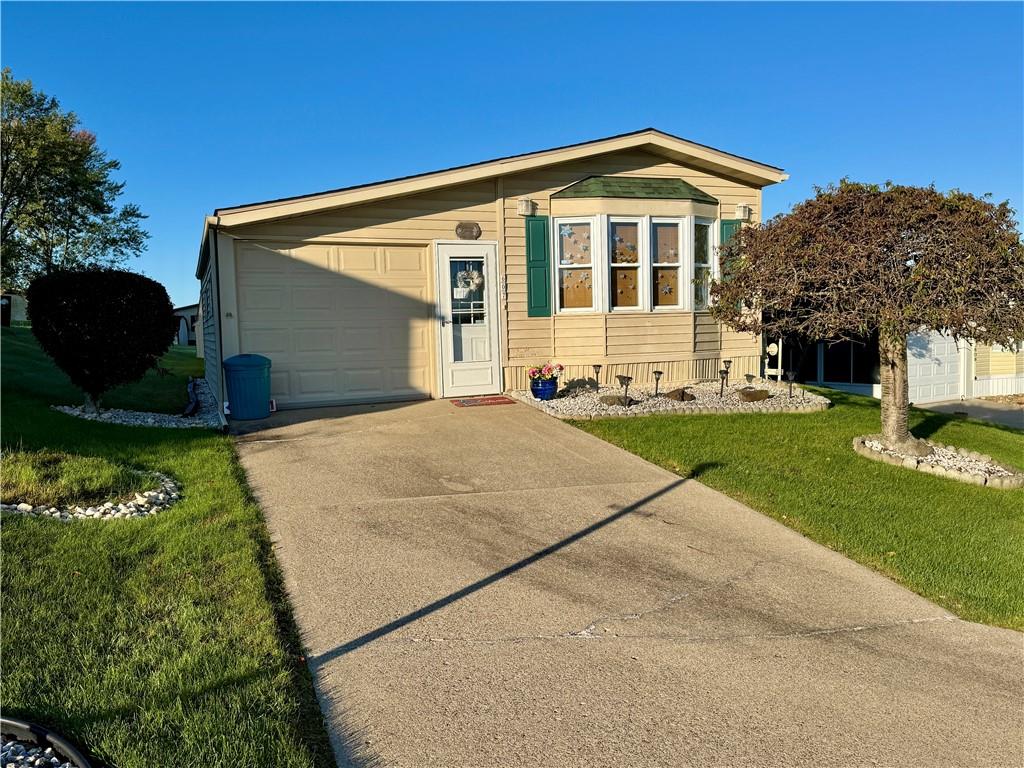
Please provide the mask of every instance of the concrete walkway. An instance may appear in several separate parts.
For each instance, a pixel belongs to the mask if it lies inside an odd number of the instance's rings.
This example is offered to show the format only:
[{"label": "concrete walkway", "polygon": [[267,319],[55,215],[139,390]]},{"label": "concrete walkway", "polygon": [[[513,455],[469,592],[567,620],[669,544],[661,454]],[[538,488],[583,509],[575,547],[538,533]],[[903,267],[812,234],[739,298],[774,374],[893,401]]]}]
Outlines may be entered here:
[{"label": "concrete walkway", "polygon": [[282,413],[238,440],[242,462],[267,515],[340,765],[457,766],[912,765],[916,766],[1021,765],[1024,733],[1024,634],[958,621],[946,611],[693,480],[682,479],[521,404],[461,409],[442,402]]}]

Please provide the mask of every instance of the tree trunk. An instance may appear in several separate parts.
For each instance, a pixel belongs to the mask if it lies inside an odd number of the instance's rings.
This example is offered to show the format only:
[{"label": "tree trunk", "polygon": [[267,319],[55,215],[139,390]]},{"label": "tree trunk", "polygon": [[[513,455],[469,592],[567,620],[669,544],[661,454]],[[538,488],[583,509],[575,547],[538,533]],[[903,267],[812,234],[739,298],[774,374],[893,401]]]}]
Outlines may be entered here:
[{"label": "tree trunk", "polygon": [[905,338],[892,339],[882,336],[879,341],[881,397],[881,421],[883,442],[888,447],[909,455],[922,456],[932,452],[927,444],[913,437],[908,429],[909,401],[907,347]]}]

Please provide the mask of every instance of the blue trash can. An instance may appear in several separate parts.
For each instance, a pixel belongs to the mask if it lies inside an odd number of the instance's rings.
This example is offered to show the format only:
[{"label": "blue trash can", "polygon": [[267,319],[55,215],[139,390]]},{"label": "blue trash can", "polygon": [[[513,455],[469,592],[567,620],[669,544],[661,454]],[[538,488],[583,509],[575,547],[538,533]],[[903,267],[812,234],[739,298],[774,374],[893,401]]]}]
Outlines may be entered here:
[{"label": "blue trash can", "polygon": [[231,419],[248,420],[265,418],[270,415],[270,377],[271,359],[257,354],[239,354],[226,359],[223,364],[225,374],[229,408]]}]

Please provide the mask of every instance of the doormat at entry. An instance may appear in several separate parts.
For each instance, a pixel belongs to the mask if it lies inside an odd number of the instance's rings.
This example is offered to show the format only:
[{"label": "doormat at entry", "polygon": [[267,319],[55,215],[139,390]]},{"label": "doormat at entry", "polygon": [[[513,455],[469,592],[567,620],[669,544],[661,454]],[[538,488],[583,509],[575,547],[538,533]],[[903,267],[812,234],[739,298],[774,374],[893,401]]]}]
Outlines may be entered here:
[{"label": "doormat at entry", "polygon": [[484,406],[495,405],[513,404],[517,401],[504,396],[489,396],[489,397],[455,399],[450,400],[452,404],[458,407]]}]

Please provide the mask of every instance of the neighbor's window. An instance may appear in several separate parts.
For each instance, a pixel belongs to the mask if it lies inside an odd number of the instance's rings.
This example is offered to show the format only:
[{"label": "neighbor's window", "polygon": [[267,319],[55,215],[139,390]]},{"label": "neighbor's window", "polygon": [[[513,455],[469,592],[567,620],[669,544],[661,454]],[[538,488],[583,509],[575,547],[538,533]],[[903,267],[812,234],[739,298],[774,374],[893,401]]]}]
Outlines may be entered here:
[{"label": "neighbor's window", "polygon": [[680,282],[679,276],[682,263],[682,231],[681,222],[654,221],[651,226],[651,240],[653,307],[680,307],[682,300],[679,288]]},{"label": "neighbor's window", "polygon": [[640,305],[640,221],[611,220],[609,224],[609,237],[608,244],[610,271],[610,308],[615,309],[638,309]]},{"label": "neighbor's window", "polygon": [[559,303],[560,309],[593,309],[593,261],[592,226],[590,222],[561,222],[558,227],[558,253],[557,276]]},{"label": "neighbor's window", "polygon": [[694,297],[693,306],[695,310],[706,310],[709,303],[709,289],[712,272],[712,261],[711,224],[705,221],[697,221],[694,226],[694,246],[693,250],[694,272]]}]

